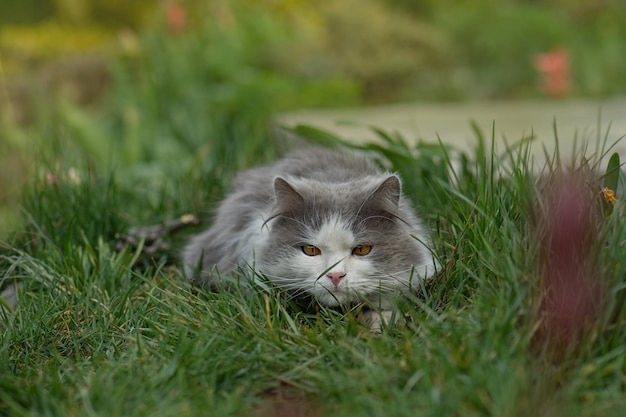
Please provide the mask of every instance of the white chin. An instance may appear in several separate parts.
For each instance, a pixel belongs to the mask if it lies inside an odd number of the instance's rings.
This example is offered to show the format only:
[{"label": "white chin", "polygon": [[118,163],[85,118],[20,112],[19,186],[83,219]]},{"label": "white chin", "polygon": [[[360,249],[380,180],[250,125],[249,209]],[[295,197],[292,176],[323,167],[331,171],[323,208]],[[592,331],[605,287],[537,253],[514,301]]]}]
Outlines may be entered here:
[{"label": "white chin", "polygon": [[322,289],[314,294],[316,301],[320,304],[324,306],[331,307],[347,304],[351,301],[351,297],[347,294],[343,292],[333,292],[323,289]]}]

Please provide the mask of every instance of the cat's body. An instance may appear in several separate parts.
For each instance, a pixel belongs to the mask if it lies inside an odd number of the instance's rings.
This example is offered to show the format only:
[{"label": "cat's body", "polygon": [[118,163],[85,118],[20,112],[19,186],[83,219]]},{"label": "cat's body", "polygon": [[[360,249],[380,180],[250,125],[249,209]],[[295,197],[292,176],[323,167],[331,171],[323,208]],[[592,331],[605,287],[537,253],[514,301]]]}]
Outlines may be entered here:
[{"label": "cat's body", "polygon": [[348,305],[365,300],[381,311],[390,307],[386,296],[395,293],[405,294],[417,288],[422,280],[431,276],[438,265],[427,246],[430,241],[402,192],[399,177],[382,171],[366,158],[352,154],[318,149],[310,149],[291,154],[274,164],[242,172],[236,179],[234,190],[219,206],[213,226],[193,239],[183,253],[186,272],[195,284],[211,284],[218,274],[223,275],[239,267],[252,267],[276,286],[295,296],[308,295],[325,306]]}]

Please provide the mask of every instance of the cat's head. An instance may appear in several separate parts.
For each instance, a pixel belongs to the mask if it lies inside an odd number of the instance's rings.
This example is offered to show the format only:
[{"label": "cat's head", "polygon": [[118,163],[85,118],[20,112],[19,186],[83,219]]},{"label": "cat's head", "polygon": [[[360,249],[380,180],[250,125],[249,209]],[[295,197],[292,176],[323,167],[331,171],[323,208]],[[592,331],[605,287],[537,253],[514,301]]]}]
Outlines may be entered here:
[{"label": "cat's head", "polygon": [[406,293],[419,284],[420,277],[434,273],[433,258],[426,246],[413,236],[422,237],[418,221],[402,197],[400,179],[394,175],[378,175],[344,183],[322,183],[311,180],[276,178],[274,182],[275,204],[274,216],[264,226],[269,228],[269,236],[256,258],[258,269],[277,286],[295,295],[312,295],[320,304],[331,306],[354,303],[363,300],[373,301],[381,294],[400,292]]}]

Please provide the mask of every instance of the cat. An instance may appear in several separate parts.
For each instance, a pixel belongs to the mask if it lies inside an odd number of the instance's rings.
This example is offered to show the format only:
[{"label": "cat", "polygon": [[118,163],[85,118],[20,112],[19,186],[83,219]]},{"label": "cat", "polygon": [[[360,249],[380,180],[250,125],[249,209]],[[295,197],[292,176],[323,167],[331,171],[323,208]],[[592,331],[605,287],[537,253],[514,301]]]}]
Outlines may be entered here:
[{"label": "cat", "polygon": [[211,286],[221,276],[241,268],[254,270],[253,279],[263,285],[259,275],[293,297],[310,297],[321,305],[331,307],[368,303],[373,309],[366,311],[364,320],[374,329],[391,317],[391,296],[415,291],[423,280],[429,279],[437,270],[438,264],[429,247],[431,240],[401,189],[401,179],[396,175],[382,170],[364,155],[343,151],[320,148],[310,148],[291,153],[272,165],[246,170],[236,177],[234,190],[219,206],[212,226],[192,239],[182,252],[185,272],[194,285]]}]

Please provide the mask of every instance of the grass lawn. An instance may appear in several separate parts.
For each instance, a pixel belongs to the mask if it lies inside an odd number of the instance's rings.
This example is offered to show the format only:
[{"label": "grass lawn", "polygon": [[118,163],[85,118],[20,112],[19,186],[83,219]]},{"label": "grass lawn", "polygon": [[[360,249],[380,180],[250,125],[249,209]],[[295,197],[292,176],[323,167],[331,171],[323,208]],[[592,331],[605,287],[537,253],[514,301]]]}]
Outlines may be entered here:
[{"label": "grass lawn", "polygon": [[[19,299],[14,309],[0,299],[0,416],[152,416],[353,417],[475,416],[564,417],[621,415],[626,405],[626,238],[624,177],[606,135],[590,138],[590,148],[573,156],[549,149],[538,165],[531,140],[493,150],[494,136],[474,126],[475,146],[461,151],[435,143],[408,143],[397,135],[375,130],[377,142],[359,146],[402,177],[404,190],[431,229],[441,272],[411,299],[397,301],[395,323],[374,334],[360,323],[357,310],[305,310],[279,294],[234,287],[232,292],[195,293],[180,270],[180,249],[190,236],[209,226],[214,206],[229,191],[236,171],[273,160],[298,141],[272,127],[277,113],[294,108],[353,106],[369,78],[385,87],[407,68],[414,74],[417,57],[434,68],[401,85],[398,92],[422,91],[442,99],[460,97],[524,97],[538,85],[531,56],[560,43],[570,51],[576,94],[617,94],[623,90],[623,11],[617,5],[588,18],[587,9],[570,8],[571,25],[561,7],[548,13],[525,3],[499,10],[484,2],[468,2],[473,13],[441,3],[431,15],[449,37],[415,35],[416,23],[403,19],[419,2],[398,2],[398,18],[382,18],[375,1],[356,8],[340,1],[322,9],[314,2],[226,2],[190,2],[188,28],[172,29],[165,14],[153,28],[135,34],[122,26],[117,50],[108,62],[106,91],[87,107],[71,104],[72,87],[53,94],[32,83],[33,96],[19,128],[6,110],[0,120],[0,291],[16,285]],[[332,134],[300,125],[294,133],[325,146],[350,145]],[[343,51],[380,51],[378,60],[355,61]],[[66,45],[35,29],[44,45]],[[366,31],[358,30],[369,15],[377,17]],[[10,79],[1,78],[0,90],[7,90]],[[329,34],[322,31],[327,8]],[[312,31],[312,50],[303,36]],[[347,20],[331,20],[340,12]],[[20,188],[19,205],[12,196]]]},{"label": "grass lawn", "polygon": [[[607,168],[596,163],[601,154],[557,162],[555,157],[544,168],[533,165],[530,140],[503,150],[487,151],[489,140],[478,131],[475,150],[450,158],[449,150],[438,144],[405,145],[402,139],[380,132],[383,145],[366,145],[367,150],[403,176],[405,189],[433,231],[442,272],[412,300],[399,300],[396,324],[372,335],[358,320],[356,312],[328,310],[304,311],[278,294],[241,290],[211,294],[193,294],[179,270],[178,249],[189,233],[197,232],[210,221],[210,210],[228,188],[235,169],[270,159],[280,152],[275,142],[249,143],[225,134],[214,136],[212,148],[174,170],[163,162],[140,172],[123,167],[95,168],[63,148],[23,193],[23,228],[0,246],[0,277],[7,286],[17,277],[23,284],[16,310],[0,315],[0,415],[15,416],[608,416],[620,415],[626,405],[626,332],[624,328],[626,261],[623,176],[616,171],[600,179]],[[164,223],[188,213],[197,214],[204,222],[175,234],[161,230],[157,240],[132,228]],[[296,131],[318,142],[339,142],[333,136],[304,126]],[[616,191],[616,205],[606,203],[600,190],[603,183]]]}]

